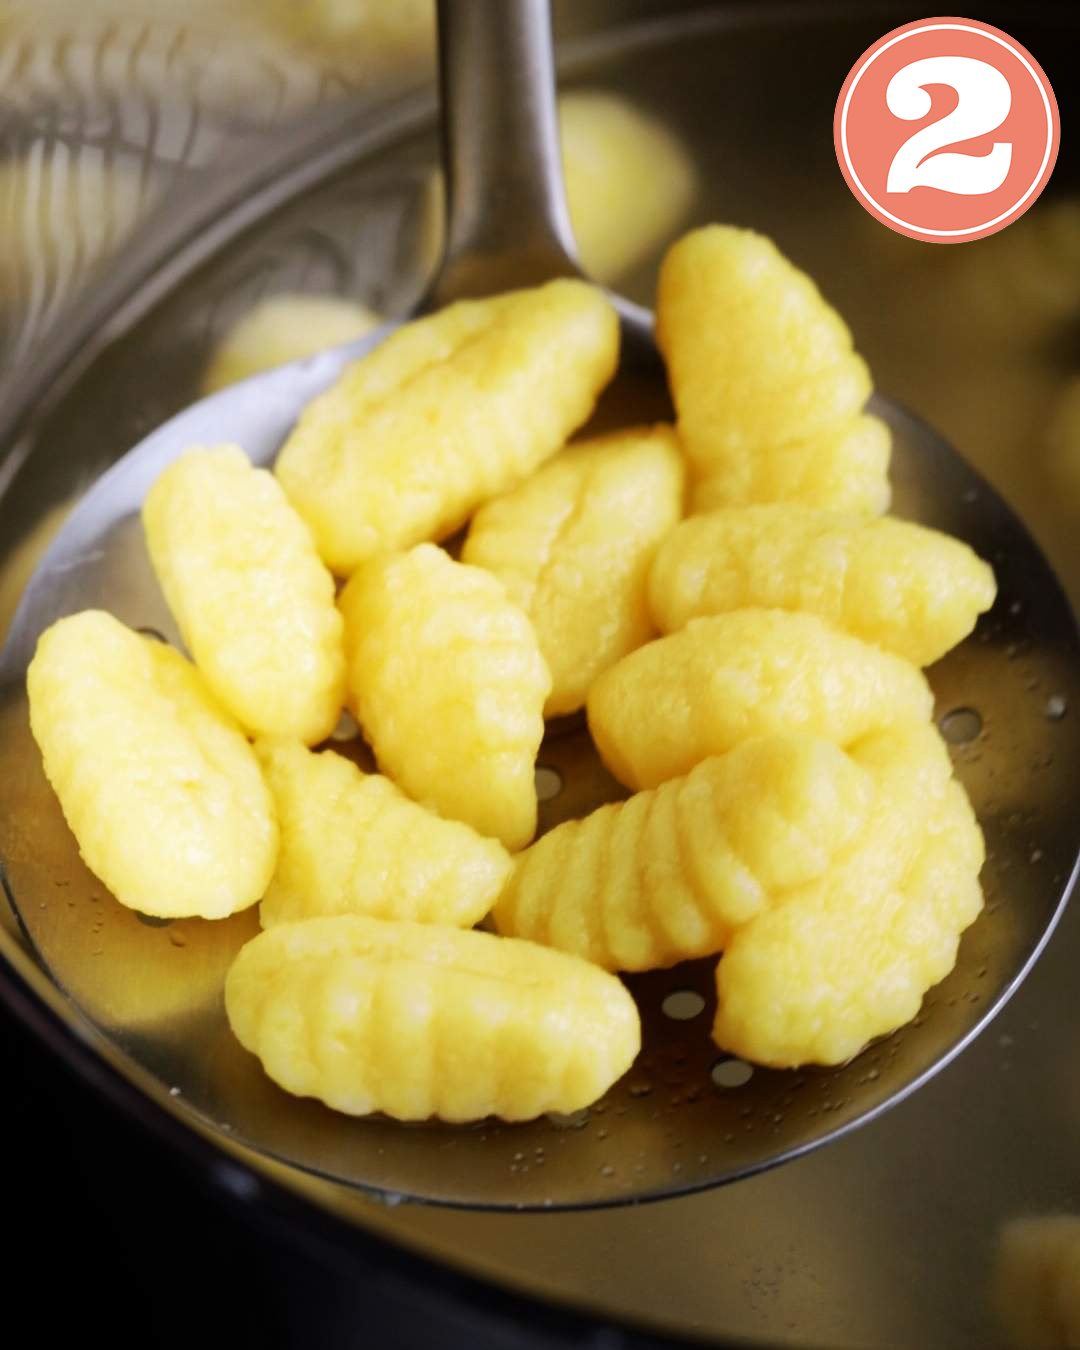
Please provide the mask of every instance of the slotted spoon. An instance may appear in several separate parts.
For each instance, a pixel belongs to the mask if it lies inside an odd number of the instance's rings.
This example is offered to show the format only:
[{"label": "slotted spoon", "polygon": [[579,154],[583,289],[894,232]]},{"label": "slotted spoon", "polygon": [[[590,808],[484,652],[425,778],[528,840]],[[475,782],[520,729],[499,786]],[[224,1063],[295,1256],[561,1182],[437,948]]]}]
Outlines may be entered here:
[{"label": "slotted spoon", "polygon": [[[270,462],[303,405],[389,329],[370,338],[255,378],[192,407],[149,436],[100,479],[60,530],[26,591],[0,664],[0,834],[7,896],[27,941],[47,975],[66,996],[69,1025],[154,1100],[256,1167],[265,1159],[316,1174],[384,1196],[484,1207],[563,1208],[657,1198],[734,1179],[794,1156],[867,1119],[921,1084],[969,1041],[1017,986],[1051,930],[1072,880],[1079,834],[1072,817],[1080,792],[1078,648],[1072,615],[1051,570],[1020,523],[972,470],[927,426],[881,397],[872,406],[894,429],[893,476],[897,511],[965,538],[996,567],[1001,595],[973,638],[931,671],[941,724],[988,837],[987,911],[964,938],[958,968],[929,997],[917,1021],[838,1070],[765,1072],[718,1055],[707,1036],[713,1009],[711,961],[630,979],[643,1016],[643,1055],[625,1079],[587,1113],[512,1127],[489,1121],[468,1129],[351,1119],[280,1092],[229,1034],[221,1004],[221,980],[237,948],[258,929],[252,912],[221,922],[150,923],[118,906],[84,867],[45,779],[26,722],[25,671],[39,633],[61,615],[94,605],[179,643],[145,555],[138,512],[146,490],[164,466],[190,444],[237,440],[259,464]],[[423,307],[578,272],[561,187],[549,14],[540,0],[442,0],[439,10],[448,229],[445,259]],[[620,795],[579,726],[553,728],[540,753],[541,829]],[[651,340],[650,315],[617,298],[625,348],[620,376],[600,413],[608,423],[670,414],[663,372]]]}]

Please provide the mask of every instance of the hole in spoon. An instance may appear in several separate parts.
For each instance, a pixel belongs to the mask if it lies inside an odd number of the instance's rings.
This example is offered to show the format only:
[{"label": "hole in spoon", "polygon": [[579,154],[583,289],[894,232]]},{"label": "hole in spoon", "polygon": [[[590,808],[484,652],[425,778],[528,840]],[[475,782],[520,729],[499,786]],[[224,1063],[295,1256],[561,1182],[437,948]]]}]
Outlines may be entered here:
[{"label": "hole in spoon", "polygon": [[538,801],[543,802],[551,800],[561,792],[563,785],[563,779],[559,771],[552,767],[544,765],[538,765],[535,770],[535,787]]},{"label": "hole in spoon", "polygon": [[661,1009],[665,1016],[673,1020],[680,1021],[691,1020],[702,1012],[705,1006],[705,1000],[698,992],[688,989],[673,991],[664,998],[661,1005]]},{"label": "hole in spoon", "polygon": [[939,723],[941,734],[948,743],[955,745],[968,744],[976,739],[982,731],[983,721],[979,711],[969,707],[958,707],[944,714]]},{"label": "hole in spoon", "polygon": [[750,1080],[754,1072],[753,1066],[737,1058],[726,1058],[716,1062],[711,1071],[711,1079],[716,1086],[722,1088],[733,1088],[742,1086]]},{"label": "hole in spoon", "polygon": [[359,726],[352,714],[346,710],[342,710],[337,724],[330,734],[330,740],[337,742],[343,742],[355,739],[359,734]]}]

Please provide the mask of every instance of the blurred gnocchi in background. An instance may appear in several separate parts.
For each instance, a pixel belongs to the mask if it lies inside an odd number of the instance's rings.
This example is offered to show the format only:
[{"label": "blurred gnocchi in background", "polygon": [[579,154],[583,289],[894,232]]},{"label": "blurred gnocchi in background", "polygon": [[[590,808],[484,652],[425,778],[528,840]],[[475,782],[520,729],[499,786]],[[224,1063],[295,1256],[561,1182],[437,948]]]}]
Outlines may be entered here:
[{"label": "blurred gnocchi in background", "polygon": [[[377,98],[432,78],[434,57],[434,0],[187,0],[181,16],[170,0],[96,0],[91,11],[74,0],[12,0],[0,10],[0,56],[8,114],[0,124],[0,390],[54,327],[67,307],[143,222],[198,192],[202,174],[223,157],[334,99]],[[685,141],[644,108],[602,88],[568,91],[560,100],[568,197],[585,267],[607,284],[662,250],[688,219],[699,185]],[[385,319],[375,295],[307,291],[271,280],[240,303],[224,306],[207,336],[197,395],[366,334]],[[23,587],[69,506],[58,504],[13,549],[0,567],[0,639],[6,632]],[[415,265],[433,271],[441,248],[442,202],[437,170],[432,168],[415,199],[421,240]]]},{"label": "blurred gnocchi in background", "polygon": [[[180,17],[166,1],[98,0],[91,16],[71,0],[15,0],[6,12],[6,86],[15,116],[0,131],[0,307],[8,333],[0,326],[0,357],[18,358],[51,325],[64,303],[146,218],[167,191],[191,191],[191,176],[248,141],[338,98],[372,99],[430,81],[434,68],[434,0],[220,0],[192,0]],[[686,218],[695,194],[695,173],[687,148],[660,120],[626,99],[599,89],[567,92],[560,102],[568,199],[584,265],[596,278],[609,284],[670,241]],[[321,296],[263,307],[264,295],[234,333],[221,334],[204,381],[207,390],[364,332],[370,297]],[[443,199],[435,169],[417,203],[423,238],[418,264],[433,271],[441,247]],[[334,304],[361,303],[358,324]]]},{"label": "blurred gnocchi in background", "polygon": [[362,304],[335,296],[286,293],[268,297],[257,302],[227,329],[214,349],[203,377],[202,391],[209,394],[267,369],[312,355],[325,348],[339,345],[368,335],[381,324],[380,316]]},{"label": "blurred gnocchi in background", "polygon": [[[595,88],[563,92],[558,102],[567,203],[582,266],[593,279],[611,285],[676,237],[687,218],[697,189],[694,167],[687,147],[659,119],[623,98]],[[441,174],[435,169],[428,184],[425,203],[427,249],[431,268],[437,263],[443,228],[443,201]]]},{"label": "blurred gnocchi in background", "polygon": [[238,0],[237,9],[252,8],[295,43],[320,53],[372,67],[392,68],[404,63],[433,59],[435,40],[435,9],[433,0],[302,0]]},{"label": "blurred gnocchi in background", "polygon": [[[596,90],[564,94],[559,103],[568,203],[582,263],[588,274],[608,285],[672,239],[686,218],[694,193],[694,172],[687,152],[668,130],[625,100]],[[276,295],[259,301],[224,333],[212,356],[202,383],[209,393],[236,380],[372,332],[383,318],[364,304],[330,296]],[[422,196],[421,257],[430,272],[437,266],[443,230],[442,176],[434,170]]]},{"label": "blurred gnocchi in background", "polygon": [[1080,1344],[1080,1216],[1066,1213],[1019,1217],[1004,1223],[999,1230],[992,1285],[995,1304],[1001,1326],[1015,1350],[1068,1350]]}]

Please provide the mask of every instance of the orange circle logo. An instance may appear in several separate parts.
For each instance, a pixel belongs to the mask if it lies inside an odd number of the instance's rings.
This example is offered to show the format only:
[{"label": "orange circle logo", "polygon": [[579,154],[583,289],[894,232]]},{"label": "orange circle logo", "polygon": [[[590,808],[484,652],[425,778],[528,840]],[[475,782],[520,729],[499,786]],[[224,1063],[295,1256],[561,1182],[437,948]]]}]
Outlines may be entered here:
[{"label": "orange circle logo", "polygon": [[1002,31],[975,19],[930,18],[893,29],[862,54],[845,81],[835,108],[834,139],[839,166],[854,195],[874,217],[898,233],[930,242],[955,243],[981,238],[1004,228],[1034,204],[1053,171],[1059,143],[1059,111],[1048,79],[1030,52]]}]

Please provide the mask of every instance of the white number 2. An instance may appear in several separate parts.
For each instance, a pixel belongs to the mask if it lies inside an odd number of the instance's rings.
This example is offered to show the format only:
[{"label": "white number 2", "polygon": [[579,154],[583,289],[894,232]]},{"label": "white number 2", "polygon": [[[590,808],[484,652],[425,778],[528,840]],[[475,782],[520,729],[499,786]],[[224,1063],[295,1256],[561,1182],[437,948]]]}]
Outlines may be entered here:
[{"label": "white number 2", "polygon": [[904,194],[921,185],[964,196],[991,193],[1003,184],[1011,166],[1012,143],[994,143],[991,153],[981,156],[959,153],[937,153],[942,147],[988,133],[1000,126],[1010,112],[1012,97],[1009,81],[992,65],[968,56],[939,56],[917,60],[898,70],[890,80],[886,93],[887,106],[895,117],[910,121],[924,117],[931,110],[932,100],[924,85],[943,84],[955,88],[960,101],[951,113],[918,131],[902,144],[890,164],[886,191]]}]

